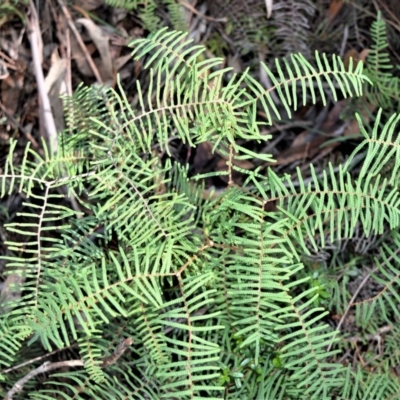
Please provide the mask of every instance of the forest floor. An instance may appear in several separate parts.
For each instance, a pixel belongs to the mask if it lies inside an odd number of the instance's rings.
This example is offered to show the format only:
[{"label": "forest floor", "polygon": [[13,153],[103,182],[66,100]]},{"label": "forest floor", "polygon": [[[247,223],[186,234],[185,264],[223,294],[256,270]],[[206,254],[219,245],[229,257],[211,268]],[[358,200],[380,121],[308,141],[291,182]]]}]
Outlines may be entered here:
[{"label": "forest floor", "polygon": [[[224,64],[238,74],[248,68],[253,76],[267,89],[272,84],[259,66],[261,61],[272,67],[275,57],[286,57],[293,53],[300,52],[311,59],[316,50],[330,54],[338,54],[347,65],[350,60],[368,62],[368,53],[371,43],[370,29],[379,12],[386,23],[390,56],[394,65],[400,65],[400,0],[300,0],[296,1],[234,0],[176,0],[176,7],[172,9],[159,0],[155,9],[145,6],[153,2],[141,2],[137,8],[125,9],[107,5],[104,0],[57,0],[23,1],[3,0],[0,5],[0,170],[9,147],[10,139],[17,139],[21,154],[27,143],[39,153],[44,154],[42,141],[57,142],[58,148],[62,148],[62,136],[57,133],[68,134],[61,96],[71,96],[79,85],[104,85],[117,88],[117,79],[132,106],[139,102],[135,89],[138,79],[145,88],[148,75],[144,74],[142,62],[132,59],[129,45],[133,39],[147,36],[152,29],[166,27],[186,30],[195,43],[205,45],[207,57],[222,57]],[[297,168],[305,172],[311,163],[321,170],[329,162],[337,164],[345,159],[359,142],[361,132],[354,116],[354,103],[346,98],[335,102],[330,99],[325,107],[320,101],[300,108],[292,115],[263,128],[262,134],[271,135],[271,140],[251,150],[273,155],[275,171],[293,175]],[[175,158],[183,163],[189,163],[191,175],[223,170],[227,161],[223,154],[213,154],[211,143],[202,143],[195,150],[177,140],[171,142]],[[207,181],[208,189],[220,190],[228,183],[223,177]],[[249,160],[240,162],[239,167],[248,170],[268,168],[270,164],[261,165]],[[385,331],[385,326],[369,341],[374,348]],[[376,106],[368,104],[363,118],[367,123]],[[338,324],[341,315],[331,315],[331,323]],[[352,325],[351,312],[342,324]],[[265,114],[258,110],[259,121],[265,121]],[[354,293],[358,290],[362,277],[354,284]],[[366,338],[353,338],[355,345]],[[358,362],[363,362],[362,355],[358,352]],[[239,173],[234,180],[240,183],[241,177]],[[7,204],[11,208],[18,208],[18,204]],[[363,353],[367,352],[370,346],[364,346]],[[312,262],[320,261],[323,253]]]}]

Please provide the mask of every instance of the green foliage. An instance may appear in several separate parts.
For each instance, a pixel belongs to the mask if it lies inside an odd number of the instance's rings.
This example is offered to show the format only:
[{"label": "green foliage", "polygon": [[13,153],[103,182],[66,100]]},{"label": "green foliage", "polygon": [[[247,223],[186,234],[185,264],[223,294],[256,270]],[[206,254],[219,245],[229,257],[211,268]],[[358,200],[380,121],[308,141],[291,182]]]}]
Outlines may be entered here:
[{"label": "green foliage", "polygon": [[[213,41],[225,43],[220,34],[222,28],[231,39],[230,44],[241,55],[253,52],[256,60],[261,54],[263,59],[270,59],[288,56],[294,53],[301,53],[309,59],[310,53],[310,27],[316,11],[316,6],[312,0],[293,0],[275,1],[271,18],[267,17],[266,3],[262,0],[219,0],[221,1],[208,3],[209,11],[212,16],[220,19],[225,18],[226,22],[216,31],[214,37],[207,41],[208,46],[213,51]],[[252,66],[256,67],[258,63],[250,61]],[[215,36],[219,37],[218,41]]]},{"label": "green foliage", "polygon": [[168,16],[167,18],[163,14],[162,19],[167,19],[173,29],[185,31],[187,30],[185,19],[183,6],[178,2],[174,0],[106,0],[106,3],[113,7],[122,8],[129,10],[134,10],[142,21],[144,27],[151,32],[154,32],[166,24],[161,22],[160,11],[162,10],[166,12]]},{"label": "green foliage", "polygon": [[278,2],[274,9],[270,23],[274,33],[271,37],[269,43],[269,55],[278,55],[286,56],[291,54],[300,52],[305,56],[310,56],[310,43],[312,35],[310,35],[311,25],[316,13],[316,2],[309,0],[289,0]]},{"label": "green foliage", "polygon": [[23,10],[28,4],[28,0],[9,0],[11,1],[6,0],[0,4],[0,26],[2,26],[6,21],[12,17],[17,16],[21,19],[24,23],[26,18],[25,13]]},{"label": "green foliage", "polygon": [[385,109],[392,110],[394,105],[396,110],[399,111],[400,83],[400,79],[394,73],[394,67],[391,63],[388,51],[388,42],[386,32],[386,25],[379,12],[377,20],[372,23],[371,32],[372,43],[371,48],[368,54],[368,67],[365,72],[374,84],[374,85],[368,88],[367,93],[367,97],[371,103]]},{"label": "green foliage", "polygon": [[[134,57],[144,59],[151,76],[147,92],[137,83],[139,106],[133,109],[122,89],[80,88],[65,104],[69,126],[63,137],[63,152],[40,155],[27,147],[22,165],[14,166],[15,141],[12,146],[0,179],[1,197],[23,192],[24,207],[17,220],[7,224],[8,232],[16,238],[7,243],[12,254],[6,257],[9,268],[23,278],[23,293],[9,302],[0,327],[3,395],[52,351],[63,352],[63,360],[82,359],[84,367],[50,371],[36,383],[35,377],[25,384],[19,398],[131,399],[363,399],[396,397],[400,392],[399,383],[382,367],[370,376],[338,361],[345,341],[326,321],[328,297],[335,290],[323,269],[318,273],[307,272],[302,257],[329,243],[352,238],[357,232],[384,237],[375,279],[388,289],[358,312],[360,324],[371,330],[370,317],[377,306],[398,331],[397,284],[400,213],[398,140],[394,134],[398,116],[386,122],[382,131],[377,123],[370,133],[363,128],[364,140],[345,164],[336,170],[331,165],[320,175],[311,165],[309,181],[299,169],[295,177],[279,176],[273,169],[249,171],[237,167],[233,161],[257,158],[270,163],[272,156],[252,153],[245,143],[270,139],[261,134],[256,109],[261,106],[269,123],[282,115],[270,96],[273,89],[288,114],[309,101],[361,95],[368,80],[360,65],[345,68],[340,58],[315,54],[315,66],[298,54],[276,63],[276,75],[263,63],[274,87],[267,91],[247,73],[229,78],[228,69],[221,69],[221,59],[202,60],[203,47],[191,45],[181,33],[162,30],[132,43]],[[190,179],[186,168],[174,161],[170,141],[172,136],[193,147],[208,140],[226,158],[228,185],[220,195],[206,196],[203,185],[204,175]],[[130,338],[134,343],[112,364],[104,366],[104,357],[109,357],[122,339]],[[353,174],[354,161],[358,154],[365,154],[360,174]],[[382,164],[395,163],[389,179],[382,178]],[[244,185],[237,185],[232,178],[234,170],[245,175]],[[277,204],[277,211],[265,211],[268,202]],[[6,370],[30,359],[32,364]],[[73,198],[77,204],[73,209],[66,200]]]}]

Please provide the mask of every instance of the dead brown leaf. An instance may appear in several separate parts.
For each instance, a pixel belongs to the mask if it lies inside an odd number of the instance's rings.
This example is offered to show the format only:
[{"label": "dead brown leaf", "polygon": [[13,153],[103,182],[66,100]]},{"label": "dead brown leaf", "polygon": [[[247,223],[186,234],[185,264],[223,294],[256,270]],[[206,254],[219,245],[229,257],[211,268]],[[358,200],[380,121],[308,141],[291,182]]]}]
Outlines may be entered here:
[{"label": "dead brown leaf", "polygon": [[353,61],[353,68],[361,61],[359,53],[354,49],[349,49],[351,50],[347,51],[343,58],[344,65],[347,71],[349,68],[350,59],[354,60]]},{"label": "dead brown leaf", "polygon": [[329,7],[327,16],[329,21],[332,21],[337,15],[340,11],[343,6],[343,0],[332,0]]},{"label": "dead brown leaf", "polygon": [[336,103],[332,109],[331,109],[319,130],[322,134],[308,130],[303,131],[295,140],[291,147],[277,156],[276,159],[276,163],[272,163],[267,165],[287,165],[293,162],[303,160],[314,158],[322,152],[331,151],[339,144],[330,144],[321,151],[321,146],[333,137],[342,134],[344,130],[344,123],[339,118],[343,108],[347,104],[347,100],[343,100]]},{"label": "dead brown leaf", "polygon": [[98,68],[104,82],[112,83],[114,80],[114,75],[111,52],[110,51],[110,35],[103,29],[95,24],[92,20],[85,18],[80,18],[75,21],[84,26],[87,30],[90,37],[93,41],[97,48],[100,55],[101,60],[102,64],[98,66]]}]

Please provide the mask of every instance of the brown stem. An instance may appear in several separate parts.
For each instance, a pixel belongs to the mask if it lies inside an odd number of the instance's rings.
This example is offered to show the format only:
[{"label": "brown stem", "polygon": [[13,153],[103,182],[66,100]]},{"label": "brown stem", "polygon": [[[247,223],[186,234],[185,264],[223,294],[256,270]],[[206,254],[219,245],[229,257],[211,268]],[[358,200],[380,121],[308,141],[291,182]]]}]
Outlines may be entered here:
[{"label": "brown stem", "polygon": [[[12,400],[13,396],[22,390],[24,385],[31,379],[35,376],[39,374],[44,373],[56,369],[68,367],[80,367],[84,366],[84,360],[78,360],[70,360],[58,362],[51,362],[47,361],[37,368],[28,373],[28,374],[15,383],[5,396],[4,400]],[[132,338],[121,339],[121,341],[111,355],[103,359],[102,368],[108,367],[116,362],[123,354],[126,350],[133,342]]]}]

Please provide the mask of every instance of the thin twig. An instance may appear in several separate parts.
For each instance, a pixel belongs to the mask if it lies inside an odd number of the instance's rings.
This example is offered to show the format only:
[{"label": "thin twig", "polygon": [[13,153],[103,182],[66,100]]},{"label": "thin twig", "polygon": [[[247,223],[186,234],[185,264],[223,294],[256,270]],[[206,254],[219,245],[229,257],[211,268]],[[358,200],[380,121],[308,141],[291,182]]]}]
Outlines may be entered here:
[{"label": "thin twig", "polygon": [[0,57],[2,57],[4,62],[8,61],[7,62],[7,67],[14,70],[17,70],[17,67],[15,65],[15,60],[14,60],[6,54],[4,53],[0,50]]},{"label": "thin twig", "polygon": [[[54,362],[54,363],[47,361],[37,368],[33,370],[26,375],[15,383],[5,396],[4,400],[12,400],[13,396],[21,391],[22,391],[24,385],[31,379],[37,375],[43,373],[56,369],[64,368],[79,367],[84,366],[84,360],[70,360],[58,362]],[[108,367],[116,362],[123,354],[130,345],[133,344],[133,340],[130,338],[125,338],[127,339],[122,339],[114,351],[110,356],[103,359],[102,368]]]},{"label": "thin twig", "polygon": [[99,84],[103,84],[103,81],[97,68],[83,41],[73,21],[68,9],[65,5],[62,0],[57,0],[59,5],[67,20],[67,22],[84,54],[87,61],[96,79]]},{"label": "thin twig", "polygon": [[129,177],[124,174],[122,169],[118,167],[117,162],[117,161],[113,159],[111,153],[110,155],[113,164],[115,168],[120,174],[120,178],[124,178],[129,184],[133,190],[138,195],[150,217],[158,227],[162,233],[165,238],[168,238],[168,235],[161,224],[151,210],[149,204],[146,200],[142,194],[138,189],[134,183]]},{"label": "thin twig", "polygon": [[[341,318],[336,328],[339,331],[347,315],[351,308],[354,304],[357,297],[361,290],[369,280],[370,276],[378,271],[378,266],[377,266],[371,270],[364,278],[357,288],[352,297],[346,308],[346,309]],[[333,343],[333,339],[337,336],[335,334],[327,349],[328,353],[332,347]],[[387,262],[389,262],[392,258],[393,260],[394,255],[393,255],[388,258]],[[395,252],[397,253],[399,250]]]},{"label": "thin twig", "polygon": [[57,353],[74,347],[78,345],[76,344],[71,345],[71,346],[59,349],[54,350],[54,351],[41,356],[36,357],[20,364],[13,367],[8,368],[4,370],[0,371],[0,374],[3,374],[8,373],[23,367],[25,366],[41,360]]},{"label": "thin twig", "polygon": [[39,367],[35,369],[30,372],[25,376],[15,383],[11,390],[8,392],[4,399],[5,400],[12,400],[13,396],[22,390],[24,385],[31,379],[35,376],[42,373],[47,372],[51,370],[56,369],[67,367],[73,367],[84,366],[84,360],[69,360],[60,362],[52,363],[48,361],[44,363]]},{"label": "thin twig", "polygon": [[[367,274],[366,275],[354,293],[350,301],[347,306],[347,307],[340,320],[336,328],[336,330],[340,330],[341,327],[348,313],[349,312],[362,288],[364,287],[370,277],[371,274],[377,271],[377,267],[374,268],[374,269]],[[333,339],[337,336],[335,334],[327,349],[328,353],[332,347],[333,343]]]},{"label": "thin twig", "polygon": [[72,87],[72,79],[71,64],[71,60],[72,56],[71,47],[70,30],[67,30],[65,38],[66,40],[65,46],[66,44],[67,60],[66,80],[67,92],[68,96],[72,96],[73,92]]},{"label": "thin twig", "polygon": [[28,37],[32,52],[32,56],[38,91],[41,107],[41,114],[43,118],[44,125],[44,129],[46,133],[48,143],[51,153],[56,153],[57,149],[57,131],[51,108],[50,101],[45,86],[44,77],[41,62],[41,54],[39,48],[39,42],[40,34],[38,17],[32,0],[30,0],[30,10],[31,14],[29,18],[27,18],[28,32]]},{"label": "thin twig", "polygon": [[[60,49],[63,58],[67,61],[66,65],[65,82],[68,96],[72,96],[71,71],[71,57],[70,34],[70,29],[66,29],[67,20],[58,14],[51,0],[47,0],[50,10],[57,28],[57,36],[61,44]],[[63,20],[60,19],[63,18]]]},{"label": "thin twig", "polygon": [[[387,4],[381,0],[377,0],[380,6],[384,8],[385,10],[391,17],[395,22],[396,26],[399,27],[400,25],[400,19],[398,18],[397,18],[396,14],[392,12]],[[379,8],[380,7],[377,7],[377,11],[380,11]],[[398,27],[397,30],[399,30]]]},{"label": "thin twig", "polygon": [[105,357],[103,360],[102,368],[104,368],[115,363],[123,354],[127,349],[129,346],[133,344],[133,340],[131,338],[127,338],[122,340],[121,341],[117,346],[113,353],[108,357]]},{"label": "thin twig", "polygon": [[[354,1],[350,1],[350,4],[355,8],[372,17],[375,19],[376,19],[376,14],[357,4],[358,3]],[[396,25],[396,23],[395,23],[389,19],[382,17],[383,21],[388,24],[389,24],[398,31],[400,31],[400,26]]]}]

